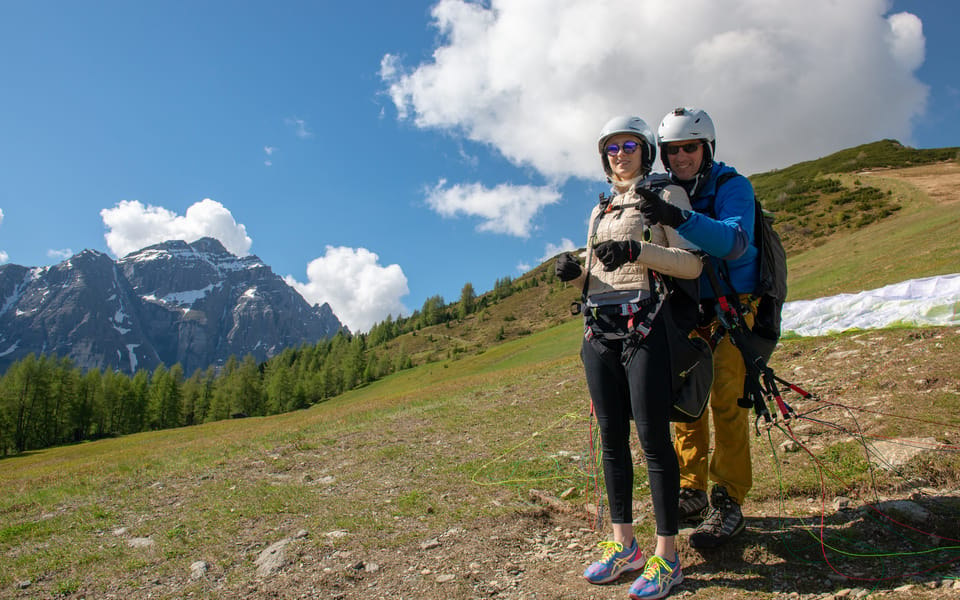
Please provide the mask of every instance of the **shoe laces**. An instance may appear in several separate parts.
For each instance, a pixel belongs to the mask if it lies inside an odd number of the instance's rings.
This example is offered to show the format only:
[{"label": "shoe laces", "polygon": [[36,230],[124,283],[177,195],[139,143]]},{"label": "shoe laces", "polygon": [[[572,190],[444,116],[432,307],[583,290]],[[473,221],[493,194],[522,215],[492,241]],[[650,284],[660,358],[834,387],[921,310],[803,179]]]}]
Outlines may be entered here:
[{"label": "shoe laces", "polygon": [[643,578],[649,581],[659,580],[662,574],[670,574],[673,570],[666,560],[658,555],[654,555],[648,560],[643,573]]},{"label": "shoe laces", "polygon": [[701,526],[702,529],[716,528],[720,528],[722,525],[723,508],[720,506],[714,506],[708,513]]},{"label": "shoe laces", "polygon": [[603,548],[603,553],[599,562],[606,562],[619,553],[624,551],[624,547],[622,543],[619,542],[606,540],[598,543],[599,547]]}]

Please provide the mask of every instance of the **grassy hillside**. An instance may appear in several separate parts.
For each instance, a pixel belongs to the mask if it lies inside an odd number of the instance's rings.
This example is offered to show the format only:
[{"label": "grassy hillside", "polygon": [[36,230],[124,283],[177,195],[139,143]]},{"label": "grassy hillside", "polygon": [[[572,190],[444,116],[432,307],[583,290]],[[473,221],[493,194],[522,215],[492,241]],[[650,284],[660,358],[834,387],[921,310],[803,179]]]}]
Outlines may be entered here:
[{"label": "grassy hillside", "polygon": [[[601,483],[593,478],[595,436],[579,358],[580,323],[566,309],[579,292],[547,278],[548,263],[524,276],[539,281],[462,322],[426,328],[392,341],[426,362],[303,411],[273,417],[233,420],[56,448],[0,460],[0,598],[148,598],[512,599],[623,598],[628,584],[594,588],[577,577],[605,534],[594,529]],[[772,362],[779,374],[822,396],[823,404],[786,397],[802,417],[761,429],[753,447],[756,483],[747,506],[748,529],[733,545],[714,555],[700,555],[680,541],[689,599],[852,596],[871,590],[893,599],[945,597],[958,568],[960,537],[960,383],[957,366],[960,336],[954,327],[919,330],[899,329],[784,341]],[[863,289],[920,275],[957,271],[957,164],[936,163],[868,174],[814,172],[846,186],[880,188],[900,208],[857,228],[837,228],[790,253],[792,298]],[[653,534],[641,462],[636,501],[638,535],[647,541]],[[919,453],[898,462],[882,450],[884,442]],[[931,180],[952,182],[942,194]]]}]

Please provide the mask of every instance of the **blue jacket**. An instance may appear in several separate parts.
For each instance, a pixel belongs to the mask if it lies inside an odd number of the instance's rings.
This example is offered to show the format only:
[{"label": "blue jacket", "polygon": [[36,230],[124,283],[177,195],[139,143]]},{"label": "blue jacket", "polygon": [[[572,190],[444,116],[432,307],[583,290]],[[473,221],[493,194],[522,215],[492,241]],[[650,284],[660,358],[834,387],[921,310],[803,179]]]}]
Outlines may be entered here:
[{"label": "blue jacket", "polygon": [[[759,256],[754,241],[755,202],[752,184],[745,176],[737,176],[729,179],[721,185],[718,194],[716,182],[719,176],[726,173],[736,174],[736,170],[720,162],[714,162],[713,167],[695,196],[691,198],[692,213],[687,220],[677,228],[677,232],[709,255],[715,271],[720,277],[725,292],[752,293],[756,287],[759,275]],[[716,296],[705,272],[700,279],[701,295],[707,299]],[[723,278],[722,264],[719,259],[727,262],[729,281]]]}]

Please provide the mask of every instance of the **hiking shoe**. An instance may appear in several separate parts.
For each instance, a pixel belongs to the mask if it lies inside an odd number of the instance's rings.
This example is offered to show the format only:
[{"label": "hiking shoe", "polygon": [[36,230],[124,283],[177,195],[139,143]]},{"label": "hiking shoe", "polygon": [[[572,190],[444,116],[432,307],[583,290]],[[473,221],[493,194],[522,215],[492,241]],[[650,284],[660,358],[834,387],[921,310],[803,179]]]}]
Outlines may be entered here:
[{"label": "hiking shoe", "polygon": [[724,486],[715,486],[711,493],[711,509],[704,520],[690,537],[689,542],[692,547],[698,549],[711,549],[721,546],[743,530],[745,525],[740,506],[728,495]]},{"label": "hiking shoe", "polygon": [[636,571],[642,568],[644,564],[643,554],[639,549],[636,539],[634,539],[630,547],[624,550],[622,543],[611,541],[604,541],[597,544],[604,550],[600,560],[590,565],[585,571],[583,576],[592,584],[605,584],[615,580],[625,573]]},{"label": "hiking shoe", "polygon": [[679,496],[679,519],[682,521],[693,519],[700,517],[709,504],[706,492],[702,490],[687,488],[681,488]]},{"label": "hiking shoe", "polygon": [[629,591],[629,597],[634,600],[653,600],[665,598],[670,592],[672,588],[683,581],[683,576],[678,555],[673,563],[653,554],[647,562],[643,573],[632,585]]}]

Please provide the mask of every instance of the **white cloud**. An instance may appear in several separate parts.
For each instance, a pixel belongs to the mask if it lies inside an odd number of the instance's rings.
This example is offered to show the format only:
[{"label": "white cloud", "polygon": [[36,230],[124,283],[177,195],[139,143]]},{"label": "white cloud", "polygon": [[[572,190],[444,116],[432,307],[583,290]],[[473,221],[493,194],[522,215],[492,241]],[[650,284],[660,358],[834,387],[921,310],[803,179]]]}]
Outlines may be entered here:
[{"label": "white cloud", "polygon": [[228,209],[218,202],[210,199],[204,199],[188,207],[184,217],[164,208],[150,205],[145,206],[138,201],[121,201],[114,208],[100,210],[100,215],[108,231],[104,236],[108,247],[116,256],[120,257],[147,246],[169,240],[181,240],[192,242],[203,237],[212,237],[219,240],[228,251],[239,256],[247,255],[253,242],[246,234],[245,226],[236,222]]},{"label": "white cloud", "polygon": [[407,279],[399,265],[380,266],[378,255],[364,248],[352,248],[327,246],[324,256],[312,260],[307,267],[308,283],[301,283],[289,275],[285,277],[286,282],[299,291],[310,304],[328,303],[338,318],[354,332],[369,331],[370,327],[390,315],[396,317],[410,313],[399,299],[409,293]]},{"label": "white cloud", "polygon": [[268,146],[264,146],[264,152],[268,158],[264,160],[264,165],[269,167],[273,164],[271,158],[275,151],[276,151],[276,147]]},{"label": "white cloud", "polygon": [[477,227],[477,231],[507,234],[519,237],[528,237],[532,228],[532,219],[542,207],[560,201],[560,193],[554,188],[529,186],[499,185],[491,189],[479,184],[459,184],[448,187],[446,180],[441,179],[435,187],[427,191],[426,202],[431,208],[444,217],[456,217],[462,215],[481,218],[482,222]]},{"label": "white cloud", "polygon": [[560,244],[556,245],[551,243],[547,243],[544,254],[538,261],[541,263],[563,252],[572,252],[578,249],[578,246],[572,241],[566,238],[562,238]]},{"label": "white cloud", "polygon": [[66,248],[64,249],[48,249],[46,254],[49,258],[63,260],[69,258],[74,254],[70,248]]},{"label": "white cloud", "polygon": [[302,139],[305,139],[313,137],[313,133],[309,129],[306,123],[303,119],[295,118],[288,118],[284,120],[288,126],[292,127],[296,136]]},{"label": "white cloud", "polygon": [[[382,57],[380,73],[401,119],[411,119],[418,127],[452,131],[479,143],[491,145],[517,166],[530,165],[543,175],[559,181],[571,176],[596,179],[601,175],[595,147],[597,132],[610,115],[636,112],[655,129],[663,115],[678,105],[698,106],[710,112],[718,129],[718,157],[748,174],[811,159],[853,145],[891,137],[910,144],[911,121],[925,111],[928,88],[914,76],[924,58],[925,41],[920,20],[907,12],[887,16],[888,0],[844,2],[833,0],[744,0],[608,1],[586,0],[490,0],[484,3],[461,0],[439,0],[431,12],[441,40],[429,60],[408,68],[396,54]],[[547,139],[552,151],[543,151]]]}]

